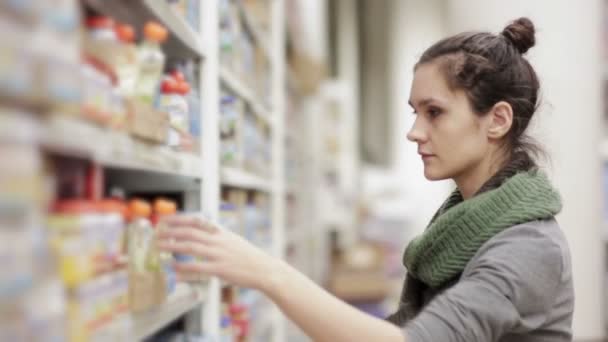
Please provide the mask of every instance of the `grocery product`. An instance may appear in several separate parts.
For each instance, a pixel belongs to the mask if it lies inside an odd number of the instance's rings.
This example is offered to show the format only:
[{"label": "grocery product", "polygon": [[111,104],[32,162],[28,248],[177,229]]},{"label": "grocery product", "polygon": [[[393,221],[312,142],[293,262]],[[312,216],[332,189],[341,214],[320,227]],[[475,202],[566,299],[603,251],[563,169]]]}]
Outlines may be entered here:
[{"label": "grocery product", "polygon": [[169,115],[170,126],[168,136],[168,145],[177,148],[183,144],[184,136],[189,135],[189,122],[188,103],[186,97],[189,91],[189,86],[185,81],[181,73],[174,73],[165,77],[161,85],[162,94],[160,102],[160,109],[168,113]]},{"label": "grocery product", "polygon": [[90,35],[92,39],[101,40],[106,40],[116,42],[118,39],[115,29],[115,23],[113,19],[109,17],[99,15],[101,16],[91,16],[86,19],[86,26]]},{"label": "grocery product", "polygon": [[154,244],[154,240],[155,234],[150,217],[152,213],[152,207],[148,202],[138,199],[132,199],[129,203],[129,210],[131,221],[128,230],[129,278],[129,304],[131,311],[136,312],[144,311],[159,305],[165,301],[167,293],[167,282],[162,267],[160,255]]},{"label": "grocery product", "polygon": [[155,105],[155,99],[157,95],[166,59],[165,55],[161,49],[161,44],[168,38],[168,33],[165,27],[158,23],[154,22],[148,22],[144,27],[144,32],[145,40],[139,45],[138,56],[139,72],[137,81],[135,87],[135,96],[141,101],[150,105]]},{"label": "grocery product", "polygon": [[239,104],[237,98],[231,95],[226,94],[221,97],[220,110],[221,114],[220,119],[220,136],[221,144],[220,161],[225,165],[239,166],[241,161],[241,155],[239,147]]},{"label": "grocery product", "polygon": [[115,27],[116,34],[121,44],[121,50],[117,58],[116,71],[118,78],[118,90],[120,95],[127,97],[132,97],[139,72],[139,67],[137,57],[137,50],[134,43],[135,39],[135,33],[132,26],[124,24],[117,24]]},{"label": "grocery product", "polygon": [[[177,211],[177,204],[173,201],[162,198],[157,198],[154,203],[154,216],[153,221],[156,228],[156,234],[168,228],[164,220],[167,217],[175,215]],[[168,294],[172,293],[174,291],[176,283],[176,274],[173,265],[174,260],[171,253],[156,251],[156,240],[154,238],[152,248],[154,252],[159,254],[160,262],[162,271],[165,278],[166,289]]]}]

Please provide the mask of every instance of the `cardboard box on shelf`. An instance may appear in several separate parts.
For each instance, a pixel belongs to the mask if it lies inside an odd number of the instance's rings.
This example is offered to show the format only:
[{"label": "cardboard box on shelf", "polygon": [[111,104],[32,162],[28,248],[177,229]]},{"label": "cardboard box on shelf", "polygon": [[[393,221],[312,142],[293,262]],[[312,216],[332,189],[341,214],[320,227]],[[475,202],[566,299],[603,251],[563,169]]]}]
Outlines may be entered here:
[{"label": "cardboard box on shelf", "polygon": [[130,107],[127,126],[130,133],[134,136],[149,141],[163,144],[167,142],[170,122],[168,113],[156,110],[148,105],[138,101],[128,101],[128,107]]}]

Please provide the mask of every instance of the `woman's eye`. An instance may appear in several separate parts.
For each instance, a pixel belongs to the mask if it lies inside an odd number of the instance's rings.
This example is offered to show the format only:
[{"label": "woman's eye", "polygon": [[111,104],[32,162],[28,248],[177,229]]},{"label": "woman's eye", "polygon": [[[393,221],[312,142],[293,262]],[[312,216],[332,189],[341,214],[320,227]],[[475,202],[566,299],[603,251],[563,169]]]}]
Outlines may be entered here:
[{"label": "woman's eye", "polygon": [[428,111],[429,116],[432,118],[434,118],[440,115],[442,111],[436,108],[430,108]]}]

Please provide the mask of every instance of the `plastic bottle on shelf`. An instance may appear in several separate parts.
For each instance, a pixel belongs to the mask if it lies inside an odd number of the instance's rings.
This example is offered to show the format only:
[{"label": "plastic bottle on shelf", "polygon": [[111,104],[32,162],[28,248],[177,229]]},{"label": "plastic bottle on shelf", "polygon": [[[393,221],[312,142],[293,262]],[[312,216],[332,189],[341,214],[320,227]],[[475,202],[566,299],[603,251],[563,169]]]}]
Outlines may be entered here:
[{"label": "plastic bottle on shelf", "polygon": [[120,94],[126,97],[131,97],[133,94],[139,71],[139,67],[137,59],[137,51],[135,43],[135,33],[132,26],[124,24],[117,24],[115,27],[116,34],[119,40],[123,44],[120,60],[117,64],[116,71],[118,78],[118,89]]},{"label": "plastic bottle on shelf", "polygon": [[164,78],[161,88],[162,94],[160,101],[160,109],[168,113],[170,118],[170,127],[168,145],[175,148],[191,149],[191,146],[187,140],[190,135],[189,130],[189,112],[187,95],[190,90],[190,86],[185,80],[181,72],[176,71]]},{"label": "plastic bottle on shelf", "polygon": [[104,220],[106,251],[106,255],[110,262],[114,265],[122,264],[122,258],[124,254],[123,243],[126,232],[126,226],[125,222],[127,215],[127,207],[124,202],[116,199],[103,199],[99,204]]},{"label": "plastic bottle on shelf", "polygon": [[128,242],[129,264],[129,268],[132,273],[146,273],[147,269],[148,269],[147,260],[150,244],[151,244],[154,232],[149,218],[151,214],[151,208],[150,204],[142,200],[134,199],[129,202],[129,212],[131,221],[128,230]]},{"label": "plastic bottle on shelf", "polygon": [[192,137],[190,133],[190,114],[189,101],[188,97],[191,90],[190,84],[185,81],[178,83],[178,94],[180,97],[180,101],[181,109],[178,113],[182,115],[175,118],[175,125],[179,128],[180,132],[180,144],[179,146],[181,150],[190,151],[193,149],[194,142]]},{"label": "plastic bottle on shelf", "polygon": [[[172,112],[179,110],[180,97],[178,93],[178,88],[177,81],[172,77],[168,76],[162,81],[161,88],[161,94],[159,104],[159,109],[168,113],[171,121],[172,116]],[[170,146],[174,147],[179,145],[179,134],[177,130],[172,126],[174,125],[169,125],[168,139],[167,144]]]},{"label": "plastic bottle on shelf", "polygon": [[154,101],[160,84],[166,58],[160,46],[168,38],[168,33],[166,28],[160,24],[155,22],[148,22],[144,28],[144,32],[145,40],[140,44],[138,52],[138,62],[140,70],[135,87],[135,96],[142,101],[150,105],[155,105]]},{"label": "plastic bottle on shelf", "polygon": [[114,20],[109,17],[105,16],[91,16],[86,19],[86,24],[88,32],[92,39],[98,40],[119,41],[115,30],[115,24]]},{"label": "plastic bottle on shelf", "polygon": [[[177,211],[177,204],[173,201],[161,198],[154,201],[154,215],[153,222],[156,228],[156,235],[169,227],[163,222],[164,218],[175,215]],[[173,258],[171,254],[166,252],[161,252],[156,249],[156,239],[153,239],[153,245],[152,247],[159,256],[161,267],[164,273],[166,284],[167,293],[169,294],[174,291],[176,283],[176,274],[173,265]]]},{"label": "plastic bottle on shelf", "polygon": [[220,342],[233,342],[235,337],[234,335],[231,318],[227,315],[223,315],[221,319],[220,326],[221,331],[220,332]]}]

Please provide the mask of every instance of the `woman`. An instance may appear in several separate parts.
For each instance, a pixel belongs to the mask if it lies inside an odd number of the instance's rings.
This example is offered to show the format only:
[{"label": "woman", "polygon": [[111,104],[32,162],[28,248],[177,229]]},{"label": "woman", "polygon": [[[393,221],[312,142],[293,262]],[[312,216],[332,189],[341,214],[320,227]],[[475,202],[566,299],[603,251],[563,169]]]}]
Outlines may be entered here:
[{"label": "woman", "polygon": [[416,143],[424,165],[425,177],[430,180],[453,179],[458,187],[439,209],[424,233],[409,244],[403,257],[408,271],[398,310],[385,321],[370,317],[335,298],[285,263],[265,254],[231,232],[219,230],[209,223],[194,220],[174,219],[171,223],[175,228],[163,233],[161,247],[168,251],[194,254],[206,261],[176,266],[182,279],[197,278],[202,274],[217,276],[228,282],[260,290],[278,305],[284,313],[315,341],[405,341],[409,342],[454,341],[570,341],[574,298],[568,245],[554,217],[561,209],[560,197],[531,157],[537,151],[524,134],[537,106],[539,83],[534,70],[523,56],[535,43],[533,24],[528,18],[520,18],[506,27],[501,34],[481,33],[462,33],[440,41],[427,50],[416,65],[410,100],[417,118],[407,138]]}]

